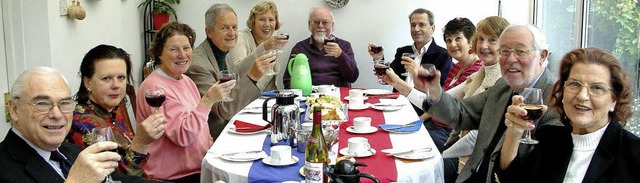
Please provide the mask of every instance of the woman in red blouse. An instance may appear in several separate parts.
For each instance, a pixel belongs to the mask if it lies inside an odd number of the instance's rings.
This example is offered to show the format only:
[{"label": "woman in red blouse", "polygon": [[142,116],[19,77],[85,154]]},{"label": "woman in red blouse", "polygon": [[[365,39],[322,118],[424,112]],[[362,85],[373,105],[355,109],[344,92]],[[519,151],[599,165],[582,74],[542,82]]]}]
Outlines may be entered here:
[{"label": "woman in red blouse", "polygon": [[85,147],[92,144],[91,132],[93,128],[108,127],[112,128],[118,147],[117,151],[122,157],[116,171],[125,174],[137,176],[143,176],[144,168],[147,158],[147,148],[148,144],[159,138],[164,132],[155,129],[164,129],[165,119],[162,113],[153,114],[137,125],[135,134],[125,123],[123,116],[115,111],[117,107],[124,99],[126,86],[131,80],[131,63],[129,55],[126,51],[116,47],[108,45],[99,45],[88,52],[83,59],[81,64],[79,73],[82,79],[79,90],[75,95],[77,102],[76,109],[74,110],[71,130],[67,137],[67,140],[80,146]]}]

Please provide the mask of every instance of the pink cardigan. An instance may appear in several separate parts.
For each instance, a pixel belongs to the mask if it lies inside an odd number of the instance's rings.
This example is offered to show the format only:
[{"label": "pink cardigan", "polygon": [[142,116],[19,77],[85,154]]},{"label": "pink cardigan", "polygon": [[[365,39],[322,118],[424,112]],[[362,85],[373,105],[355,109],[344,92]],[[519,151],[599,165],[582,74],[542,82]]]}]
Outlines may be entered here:
[{"label": "pink cardigan", "polygon": [[144,95],[144,91],[149,88],[162,87],[165,91],[166,99],[160,109],[167,121],[164,135],[149,145],[148,150],[149,154],[145,172],[151,179],[171,180],[181,178],[193,174],[200,173],[202,160],[207,150],[213,145],[213,140],[209,132],[208,122],[207,124],[208,115],[211,109],[207,107],[199,106],[200,96],[197,88],[193,81],[184,74],[180,80],[166,77],[154,71],[143,81],[138,90],[136,104],[137,108],[136,115],[136,121],[139,123],[153,113],[153,108],[146,103]]}]

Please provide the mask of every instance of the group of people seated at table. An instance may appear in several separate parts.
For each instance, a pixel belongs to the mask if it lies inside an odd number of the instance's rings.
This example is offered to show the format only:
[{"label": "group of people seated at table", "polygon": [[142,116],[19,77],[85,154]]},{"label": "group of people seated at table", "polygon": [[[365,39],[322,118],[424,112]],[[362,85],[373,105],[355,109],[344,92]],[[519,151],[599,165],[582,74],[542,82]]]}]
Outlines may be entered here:
[{"label": "group of people seated at table", "polygon": [[[36,67],[25,70],[16,80],[10,90],[9,108],[12,127],[0,145],[0,182],[101,182],[108,177],[125,182],[200,182],[201,160],[232,117],[265,91],[277,89],[272,70],[280,73],[275,50],[282,49],[288,42],[288,35],[274,33],[281,27],[275,2],[263,1],[254,6],[246,23],[249,28],[239,31],[236,12],[227,4],[214,4],[205,13],[206,39],[195,48],[195,31],[187,24],[174,21],[165,25],[154,35],[148,53],[157,68],[139,85],[135,101],[127,101],[126,92],[127,84],[131,84],[131,57],[125,50],[109,45],[98,45],[87,52],[80,65],[81,87],[73,97],[66,80],[58,71],[47,67]],[[420,116],[425,119],[425,126],[445,160],[445,182],[639,182],[640,176],[632,171],[640,165],[640,139],[622,128],[633,113],[630,106],[633,95],[627,74],[613,55],[597,48],[578,48],[566,54],[561,60],[559,73],[552,73],[548,68],[549,45],[543,32],[531,25],[512,25],[504,18],[493,16],[481,20],[476,26],[467,18],[454,18],[443,27],[446,49],[437,45],[432,36],[435,29],[433,12],[420,8],[409,14],[412,44],[398,48],[388,69],[382,74],[374,75],[409,99]],[[314,85],[330,84],[350,88],[360,75],[350,42],[332,34],[334,23],[333,14],[325,6],[311,9],[308,24],[311,36],[293,45],[291,56],[303,52],[308,58]],[[542,117],[535,121],[524,119],[523,97],[519,95],[526,88],[540,88],[543,92],[544,104]],[[163,88],[166,99],[160,108],[154,108],[145,101],[145,90]],[[122,102],[128,102],[135,106],[135,129],[126,123],[125,114],[116,111]],[[110,128],[113,132],[113,142],[96,140],[93,128]],[[519,144],[523,131],[532,129],[538,145]],[[236,73],[235,79],[224,81],[220,73],[228,69]],[[384,60],[384,52],[373,52],[370,45],[368,51],[373,60]],[[292,76],[285,69],[283,79],[286,89]],[[426,64],[435,64],[435,71],[422,68]],[[418,75],[435,75],[432,80]],[[458,171],[458,156],[463,166]],[[327,37],[336,40],[325,44]],[[415,57],[406,56],[402,53],[412,53]]]}]

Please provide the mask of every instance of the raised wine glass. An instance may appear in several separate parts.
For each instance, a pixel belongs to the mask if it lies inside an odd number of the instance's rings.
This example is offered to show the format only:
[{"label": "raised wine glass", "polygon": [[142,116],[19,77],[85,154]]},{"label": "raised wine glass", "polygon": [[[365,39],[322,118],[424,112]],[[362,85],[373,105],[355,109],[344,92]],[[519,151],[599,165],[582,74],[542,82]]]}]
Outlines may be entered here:
[{"label": "raised wine glass", "polygon": [[[374,67],[376,75],[377,76],[379,77],[378,79],[378,83],[383,84],[388,84],[386,83],[380,79],[381,76],[382,77],[386,75],[386,70],[390,68],[390,62],[388,62],[384,60],[375,60],[374,63]],[[373,48],[372,49],[373,51]]]},{"label": "raised wine glass", "polygon": [[[541,89],[535,88],[525,88],[521,94],[524,98],[522,106],[527,111],[527,115],[522,118],[532,123],[541,117],[543,112],[543,99]],[[522,140],[521,138],[519,143],[528,144],[538,144],[538,140],[532,139],[532,135],[531,133],[532,129],[528,129],[524,131]]]},{"label": "raised wine glass", "polygon": [[[289,32],[288,32],[284,30],[281,30],[276,33],[279,35],[285,36],[285,38],[280,39],[283,40],[289,40]],[[282,48],[285,46],[283,45],[279,45],[277,51],[277,53],[284,53],[284,50]]]},{"label": "raised wine glass", "polygon": [[[278,51],[276,50],[264,50],[263,55],[277,55]],[[278,74],[273,70],[273,69],[272,67],[266,74],[266,75],[271,76]],[[277,56],[274,60],[270,61],[270,63],[277,61]]]},{"label": "raised wine glass", "polygon": [[[430,82],[434,79],[435,79],[435,73],[436,69],[434,64],[430,64],[429,63],[425,64],[422,64],[421,67],[425,69],[428,72],[420,71],[418,72],[416,77],[423,83]],[[426,95],[429,96],[430,94],[428,89]]]},{"label": "raised wine glass", "polygon": [[[402,56],[406,56],[412,59],[414,59],[418,56],[416,54],[412,53],[403,53]],[[407,76],[409,75],[407,70],[406,72],[401,74],[403,76]]]},{"label": "raised wine glass", "polygon": [[[219,79],[220,83],[224,83],[228,81],[233,80],[237,78],[236,73],[231,70],[221,70],[219,74]],[[233,98],[226,96],[222,101],[226,102],[230,102],[233,101]]]},{"label": "raised wine glass", "polygon": [[[332,42],[335,43],[336,41],[334,36],[332,35],[328,35],[330,36],[326,36],[324,39],[324,43],[325,47],[328,43]],[[326,56],[332,56],[332,55],[327,53],[327,54],[324,55]]]},{"label": "raised wine glass", "polygon": [[[91,133],[93,138],[93,143],[108,141],[116,142],[116,140],[112,131],[111,127],[95,127],[97,128],[93,128]],[[112,179],[111,175],[107,175],[104,182],[107,183],[121,183],[121,181],[116,181]],[[117,152],[114,148],[114,150],[108,150],[110,151],[118,153]]]},{"label": "raised wine glass", "polygon": [[154,113],[156,113],[162,105],[166,98],[166,96],[163,88],[153,88],[145,90],[145,99],[147,103],[148,104],[152,107],[154,107]]}]

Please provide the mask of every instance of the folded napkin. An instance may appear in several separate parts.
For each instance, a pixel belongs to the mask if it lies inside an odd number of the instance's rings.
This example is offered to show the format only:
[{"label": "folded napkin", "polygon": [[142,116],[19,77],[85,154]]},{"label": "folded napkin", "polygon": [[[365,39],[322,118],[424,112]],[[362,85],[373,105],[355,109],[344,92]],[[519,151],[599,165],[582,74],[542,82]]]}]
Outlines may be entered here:
[{"label": "folded napkin", "polygon": [[242,121],[238,120],[235,120],[234,124],[235,126],[235,132],[246,133],[259,131],[270,128],[272,126],[269,124],[267,124],[264,126],[259,125]]},{"label": "folded napkin", "polygon": [[[414,132],[419,130],[422,125],[424,120],[422,119],[406,124],[382,124],[378,125],[380,128],[386,131],[395,132]],[[402,127],[405,126],[407,127]]]},{"label": "folded napkin", "polygon": [[266,91],[262,93],[262,96],[269,97],[275,97],[277,93],[277,90],[273,90],[269,91]]}]

